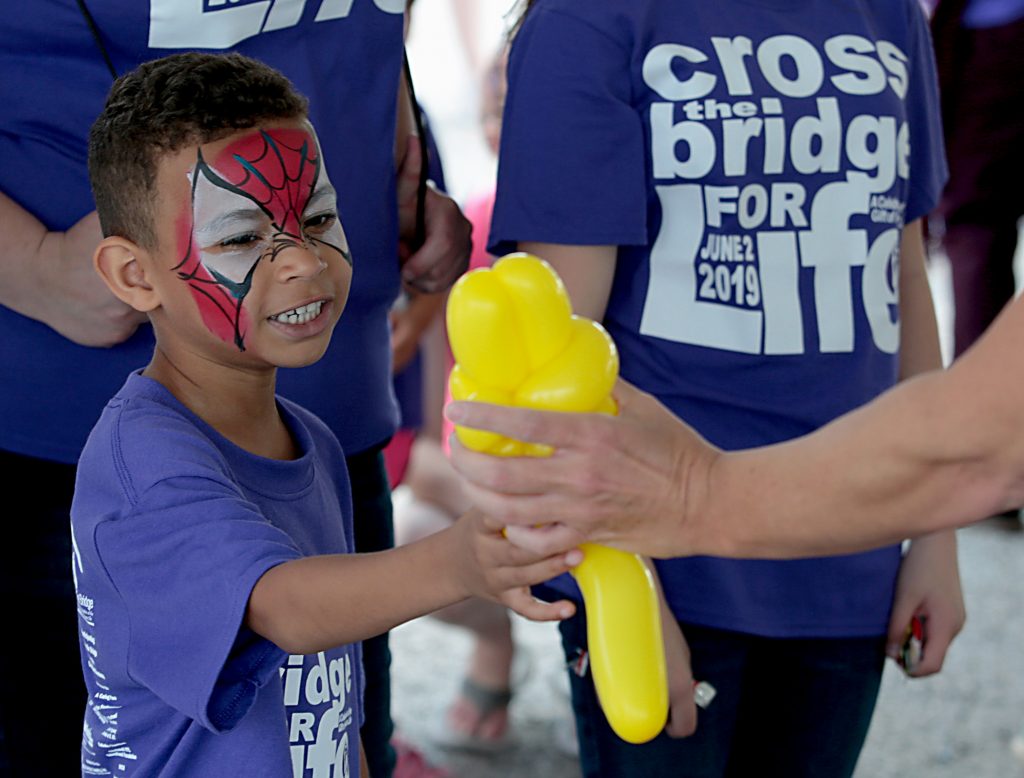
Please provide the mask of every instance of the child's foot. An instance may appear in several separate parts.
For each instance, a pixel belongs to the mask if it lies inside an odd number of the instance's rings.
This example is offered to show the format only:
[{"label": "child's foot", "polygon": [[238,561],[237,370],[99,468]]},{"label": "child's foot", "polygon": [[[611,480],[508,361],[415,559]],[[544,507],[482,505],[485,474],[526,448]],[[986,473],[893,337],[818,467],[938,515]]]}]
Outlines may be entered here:
[{"label": "child's foot", "polygon": [[396,763],[392,774],[393,778],[452,778],[451,773],[444,768],[432,765],[419,750],[399,737],[392,737],[392,745],[396,753]]},{"label": "child's foot", "polygon": [[466,677],[463,682],[458,696],[449,709],[444,721],[444,729],[436,735],[437,744],[443,747],[481,752],[492,753],[503,750],[510,745],[508,706],[513,693],[508,689],[494,689],[483,686]]}]

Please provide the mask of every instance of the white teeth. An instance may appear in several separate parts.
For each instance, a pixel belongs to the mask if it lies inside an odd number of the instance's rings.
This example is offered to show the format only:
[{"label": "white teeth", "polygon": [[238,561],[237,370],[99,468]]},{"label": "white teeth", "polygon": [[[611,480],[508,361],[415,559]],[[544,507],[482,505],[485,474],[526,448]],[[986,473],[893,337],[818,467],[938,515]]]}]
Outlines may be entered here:
[{"label": "white teeth", "polygon": [[318,301],[269,317],[274,320],[289,324],[301,324],[310,321],[319,315],[325,301]]}]

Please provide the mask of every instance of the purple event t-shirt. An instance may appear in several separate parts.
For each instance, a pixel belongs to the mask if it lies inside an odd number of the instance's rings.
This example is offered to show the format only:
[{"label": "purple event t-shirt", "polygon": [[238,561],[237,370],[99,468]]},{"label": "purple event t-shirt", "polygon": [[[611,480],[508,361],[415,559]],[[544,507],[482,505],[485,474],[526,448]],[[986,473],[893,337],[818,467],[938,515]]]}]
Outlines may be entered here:
[{"label": "purple event t-shirt", "polygon": [[360,643],[309,655],[290,655],[243,625],[247,602],[255,582],[272,566],[309,555],[353,552],[351,498],[343,454],[334,436],[314,415],[279,397],[279,409],[302,454],[297,460],[279,461],[253,455],[232,444],[177,401],[161,384],[134,372],[106,408],[83,449],[71,514],[81,651],[89,697],[85,716],[82,750],[82,775],[153,776],[358,776],[363,679]]},{"label": "purple event t-shirt", "polygon": [[[506,253],[519,241],[618,246],[617,266],[604,322],[619,348],[623,378],[652,393],[713,443],[725,449],[754,448],[803,435],[877,396],[896,382],[899,367],[898,250],[902,226],[926,214],[936,203],[946,176],[930,40],[924,13],[914,0],[718,0],[714,2],[537,0],[512,45],[491,245],[495,254]],[[679,620],[773,637],[871,636],[885,633],[900,557],[897,545],[865,554],[784,562],[691,558],[657,562],[669,604]]]},{"label": "purple event t-shirt", "polygon": [[[192,2],[177,0],[89,0],[87,4],[116,73],[123,74],[146,61],[185,50],[238,51],[280,69],[310,101],[310,119],[317,131],[354,261],[352,286],[343,317],[323,358],[311,366],[278,371],[278,393],[313,411],[335,433],[349,456],[385,441],[397,429],[398,411],[392,392],[388,310],[400,291],[394,161],[395,105],[403,54],[402,37],[405,0],[351,0]],[[87,130],[101,111],[113,80],[76,0],[53,0],[25,9],[7,2],[0,39],[0,190],[52,230],[66,230],[95,208],[86,171]],[[153,349],[152,329],[144,324],[130,339],[111,348],[89,348],[73,343],[45,325],[0,305],[0,374],[18,377],[0,384],[0,449],[33,457],[74,463],[102,408],[131,371],[147,365]]]}]

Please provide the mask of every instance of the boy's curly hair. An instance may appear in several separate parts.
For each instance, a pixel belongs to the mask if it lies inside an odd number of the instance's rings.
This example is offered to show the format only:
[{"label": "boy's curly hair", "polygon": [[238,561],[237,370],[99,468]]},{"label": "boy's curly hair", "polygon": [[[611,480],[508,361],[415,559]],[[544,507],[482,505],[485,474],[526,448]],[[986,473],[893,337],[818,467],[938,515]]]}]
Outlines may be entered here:
[{"label": "boy's curly hair", "polygon": [[186,52],[147,62],[115,80],[102,112],[91,127],[88,150],[88,169],[98,213],[104,235],[119,235],[150,249],[155,248],[156,238],[153,216],[158,159],[186,147],[211,142],[237,131],[272,120],[303,118],[308,114],[308,102],[283,75],[264,63],[236,53],[226,54]]}]

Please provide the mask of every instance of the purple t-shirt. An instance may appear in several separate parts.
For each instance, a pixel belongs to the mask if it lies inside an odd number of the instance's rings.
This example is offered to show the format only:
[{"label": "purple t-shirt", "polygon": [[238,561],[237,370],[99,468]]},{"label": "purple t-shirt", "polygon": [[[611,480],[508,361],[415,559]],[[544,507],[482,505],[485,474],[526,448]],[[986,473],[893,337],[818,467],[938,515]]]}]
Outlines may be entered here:
[{"label": "purple t-shirt", "polygon": [[[332,430],[350,455],[387,439],[397,426],[397,409],[391,390],[388,310],[399,291],[394,161],[395,103],[401,66],[404,0],[358,0],[186,2],[179,0],[89,0],[88,5],[117,73],[125,73],[142,62],[184,50],[235,50],[263,61],[283,72],[310,101],[310,119],[316,128],[331,179],[338,191],[338,208],[354,258],[354,277],[344,316],[324,357],[312,366],[279,372],[279,393],[314,411]],[[8,2],[0,38],[0,190],[53,230],[65,230],[95,208],[86,171],[87,132],[102,107],[113,80],[75,0],[52,0],[24,12]],[[125,343],[109,349],[80,347],[41,324],[0,305],[0,373],[18,378],[0,385],[0,449],[73,464],[104,405],[132,370],[145,366],[153,351],[153,337],[147,324]]]},{"label": "purple t-shirt", "polygon": [[[512,48],[491,244],[498,255],[521,241],[620,246],[605,323],[619,347],[623,377],[652,393],[714,443],[728,450],[766,445],[805,434],[878,395],[897,381],[900,338],[897,283],[900,230],[933,208],[946,176],[929,34],[917,0],[727,0],[711,2],[541,0],[532,8]],[[900,554],[896,546],[866,554],[788,562],[690,558],[657,564],[670,605],[681,620],[769,636],[853,636],[885,633]]]},{"label": "purple t-shirt", "polygon": [[313,415],[280,397],[278,407],[302,454],[296,461],[277,461],[253,455],[232,444],[177,401],[161,384],[135,373],[108,404],[82,452],[72,510],[73,554],[83,666],[89,695],[83,728],[82,775],[151,776],[358,776],[363,683],[360,644],[352,644],[309,656],[289,655],[243,625],[247,604],[254,582],[275,565],[309,555],[353,552],[351,502],[343,453],[329,430]]}]

